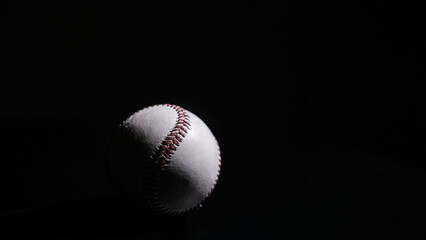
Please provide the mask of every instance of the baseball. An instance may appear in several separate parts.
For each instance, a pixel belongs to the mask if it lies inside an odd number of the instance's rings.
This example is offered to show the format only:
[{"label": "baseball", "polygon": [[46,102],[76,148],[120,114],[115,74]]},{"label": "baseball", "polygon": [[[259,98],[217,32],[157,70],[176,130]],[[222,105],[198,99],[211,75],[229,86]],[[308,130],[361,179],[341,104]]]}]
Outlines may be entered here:
[{"label": "baseball", "polygon": [[219,146],[213,134],[204,122],[194,114],[187,110],[173,104],[162,104],[147,107],[135,113],[121,123],[112,139],[109,147],[107,163],[109,177],[114,188],[119,195],[124,195],[133,202],[146,206],[160,213],[169,214],[180,214],[185,213],[201,205],[211,194],[218,180],[221,166],[221,155]]}]

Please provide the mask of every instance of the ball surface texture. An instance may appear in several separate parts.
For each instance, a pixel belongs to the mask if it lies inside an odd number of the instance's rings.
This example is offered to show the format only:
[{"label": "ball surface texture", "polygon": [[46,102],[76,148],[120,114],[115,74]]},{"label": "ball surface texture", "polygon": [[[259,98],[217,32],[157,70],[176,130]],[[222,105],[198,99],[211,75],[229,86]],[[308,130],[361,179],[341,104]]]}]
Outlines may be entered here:
[{"label": "ball surface texture", "polygon": [[120,125],[110,144],[107,164],[109,176],[114,187],[119,195],[125,195],[128,199],[146,206],[158,212],[166,214],[180,214],[185,213],[198,206],[208,198],[216,185],[219,176],[221,165],[221,155],[219,146],[213,134],[204,122],[194,114],[178,106],[170,104],[162,104],[147,107],[133,114]]}]

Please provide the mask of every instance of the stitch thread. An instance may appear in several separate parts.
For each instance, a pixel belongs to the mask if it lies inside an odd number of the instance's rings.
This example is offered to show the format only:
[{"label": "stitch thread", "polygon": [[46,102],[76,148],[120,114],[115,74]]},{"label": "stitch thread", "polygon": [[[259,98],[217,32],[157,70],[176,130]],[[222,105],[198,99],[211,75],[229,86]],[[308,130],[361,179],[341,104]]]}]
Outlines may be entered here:
[{"label": "stitch thread", "polygon": [[184,109],[178,106],[170,104],[166,104],[165,106],[170,107],[177,111],[178,115],[175,127],[171,131],[168,135],[163,141],[160,146],[155,152],[152,157],[154,160],[154,164],[163,170],[170,161],[172,156],[181,142],[188,132],[191,125],[190,122],[190,118],[188,114],[184,110]]},{"label": "stitch thread", "polygon": [[146,198],[148,203],[153,210],[160,213],[175,215],[180,215],[185,214],[198,207],[208,199],[216,185],[220,174],[221,166],[221,155],[220,148],[217,141],[216,141],[219,153],[218,155],[219,167],[216,179],[210,190],[201,203],[189,209],[182,211],[176,211],[166,208],[161,201],[158,192],[157,180],[158,180],[161,173],[167,166],[170,161],[172,156],[189,131],[191,124],[191,120],[187,112],[181,107],[171,104],[161,104],[153,106],[167,106],[177,111],[178,115],[175,126],[165,138],[152,155],[153,163],[152,167],[146,170],[143,182],[144,182]]},{"label": "stitch thread", "polygon": [[218,149],[218,159],[219,163],[218,166],[219,166],[217,174],[216,179],[213,185],[208,193],[205,198],[201,201],[200,205],[206,201],[211,195],[217,184],[221,171],[222,160],[221,159],[221,154],[220,147],[216,139],[215,138]]}]

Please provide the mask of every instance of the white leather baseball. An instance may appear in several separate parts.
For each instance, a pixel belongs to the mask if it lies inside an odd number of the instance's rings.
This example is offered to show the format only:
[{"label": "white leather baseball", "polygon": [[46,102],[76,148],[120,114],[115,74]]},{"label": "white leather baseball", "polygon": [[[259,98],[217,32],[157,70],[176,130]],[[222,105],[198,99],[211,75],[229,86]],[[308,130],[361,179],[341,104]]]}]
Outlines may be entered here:
[{"label": "white leather baseball", "polygon": [[145,202],[151,207],[160,212],[168,214],[178,214],[187,212],[200,204],[210,195],[216,184],[220,173],[221,161],[220,148],[214,136],[204,122],[194,114],[178,106],[169,104],[164,104],[147,107],[135,113],[122,123],[110,144],[108,163],[108,169],[112,182],[116,189],[138,202]]}]

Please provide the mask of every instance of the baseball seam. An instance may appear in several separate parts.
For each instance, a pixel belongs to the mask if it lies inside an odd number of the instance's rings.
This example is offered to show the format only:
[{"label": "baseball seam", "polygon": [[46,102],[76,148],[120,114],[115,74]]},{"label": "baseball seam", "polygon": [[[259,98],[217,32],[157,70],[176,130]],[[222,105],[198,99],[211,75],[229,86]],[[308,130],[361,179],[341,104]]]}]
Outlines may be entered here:
[{"label": "baseball seam", "polygon": [[168,214],[177,215],[187,212],[185,211],[180,212],[171,210],[165,207],[160,198],[158,192],[157,182],[160,174],[167,166],[170,163],[172,156],[189,131],[191,125],[190,123],[191,121],[189,116],[186,111],[182,108],[176,105],[170,104],[161,104],[153,106],[163,106],[168,107],[174,109],[177,113],[177,117],[176,124],[170,132],[164,139],[159,146],[150,157],[153,159],[153,165],[148,171],[146,175],[145,181],[145,185],[147,188],[147,192],[146,192],[148,203],[154,210],[158,212]]},{"label": "baseball seam", "polygon": [[217,183],[219,177],[221,166],[221,155],[219,146],[216,140],[219,152],[218,157],[218,161],[219,169],[214,183],[210,190],[200,204],[184,211],[177,211],[171,210],[164,206],[160,198],[158,193],[157,180],[159,179],[159,175],[167,166],[170,163],[172,156],[189,131],[191,124],[191,120],[187,112],[182,108],[176,105],[170,104],[161,104],[153,106],[165,106],[174,109],[178,114],[175,126],[165,138],[151,156],[153,163],[152,167],[147,171],[145,180],[146,192],[149,205],[156,211],[162,213],[176,215],[184,214],[196,208],[207,200],[211,194]]},{"label": "baseball seam", "polygon": [[175,105],[167,104],[164,106],[170,107],[176,111],[178,115],[176,124],[175,126],[162,142],[160,146],[156,150],[152,157],[154,160],[154,164],[161,168],[159,169],[164,169],[166,165],[170,162],[172,156],[176,150],[179,145],[185,137],[189,130],[191,125],[190,122],[190,118],[188,114],[183,110],[185,109]]},{"label": "baseball seam", "polygon": [[215,188],[215,187],[217,184],[221,171],[221,166],[222,162],[221,157],[221,152],[220,147],[216,139],[215,138],[218,149],[218,170],[215,181],[210,190],[206,196],[201,202],[200,205],[206,201],[210,196]]}]

